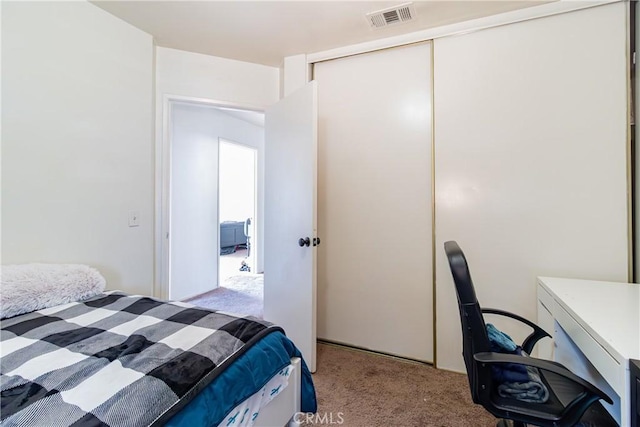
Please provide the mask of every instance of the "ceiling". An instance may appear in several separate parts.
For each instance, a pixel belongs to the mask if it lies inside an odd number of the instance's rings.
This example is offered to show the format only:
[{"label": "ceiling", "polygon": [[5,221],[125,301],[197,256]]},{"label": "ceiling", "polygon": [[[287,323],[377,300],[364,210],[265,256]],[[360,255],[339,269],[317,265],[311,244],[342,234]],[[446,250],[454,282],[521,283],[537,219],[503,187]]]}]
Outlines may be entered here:
[{"label": "ceiling", "polygon": [[279,67],[285,56],[317,52],[459,22],[546,3],[547,1],[508,0],[494,1],[477,0],[413,1],[417,17],[413,20],[373,30],[365,17],[366,13],[401,4],[404,1],[242,1],[173,1],[155,0],[133,1],[111,1],[92,1],[92,3],[153,36],[159,46]]}]

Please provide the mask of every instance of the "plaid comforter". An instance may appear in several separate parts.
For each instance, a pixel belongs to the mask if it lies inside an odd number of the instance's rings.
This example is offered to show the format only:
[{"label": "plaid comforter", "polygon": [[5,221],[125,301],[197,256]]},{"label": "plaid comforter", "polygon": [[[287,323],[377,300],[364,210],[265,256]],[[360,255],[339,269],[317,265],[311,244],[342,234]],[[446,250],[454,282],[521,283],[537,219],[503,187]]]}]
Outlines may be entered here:
[{"label": "plaid comforter", "polygon": [[1,324],[1,420],[3,425],[82,426],[145,426],[162,424],[218,375],[230,363],[255,342],[270,332],[283,330],[268,323],[251,318],[238,318],[185,304],[163,302],[151,298],[111,292],[87,300],[49,308],[3,320]]}]

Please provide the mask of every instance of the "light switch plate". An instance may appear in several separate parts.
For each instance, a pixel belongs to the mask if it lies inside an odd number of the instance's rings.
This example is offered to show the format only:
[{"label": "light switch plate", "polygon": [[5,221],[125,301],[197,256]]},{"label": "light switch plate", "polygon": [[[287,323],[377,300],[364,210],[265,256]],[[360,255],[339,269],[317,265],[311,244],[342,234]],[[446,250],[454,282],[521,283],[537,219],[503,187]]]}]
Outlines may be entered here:
[{"label": "light switch plate", "polygon": [[128,223],[129,227],[136,227],[140,225],[139,220],[139,212],[137,211],[131,211],[129,212]]}]

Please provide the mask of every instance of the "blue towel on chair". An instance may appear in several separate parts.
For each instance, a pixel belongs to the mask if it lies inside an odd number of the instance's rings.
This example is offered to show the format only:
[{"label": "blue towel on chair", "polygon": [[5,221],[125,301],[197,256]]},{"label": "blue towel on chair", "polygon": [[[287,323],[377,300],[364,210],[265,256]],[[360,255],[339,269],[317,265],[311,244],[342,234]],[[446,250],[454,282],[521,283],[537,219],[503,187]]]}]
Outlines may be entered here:
[{"label": "blue towel on chair", "polygon": [[[499,384],[498,389],[499,396],[513,398],[524,401],[530,402],[543,403],[547,401],[549,396],[549,392],[541,379],[537,370],[520,364],[506,363],[492,365],[492,377]],[[514,343],[510,336],[499,330],[493,325],[489,323],[486,328],[492,352],[522,355],[526,355],[521,348]]]},{"label": "blue towel on chair", "polygon": [[528,381],[504,382],[498,386],[498,394],[502,397],[514,398],[522,401],[538,403],[543,403],[547,401],[549,397],[549,393],[548,390],[542,381],[536,368],[526,367]]},{"label": "blue towel on chair", "polygon": [[[499,330],[493,324],[487,323],[486,328],[492,352],[523,355],[521,349],[513,341],[509,335]],[[507,363],[505,364],[496,364],[492,365],[492,373],[494,380],[500,383],[511,382],[526,382],[529,380],[527,370],[525,366],[520,364]]]},{"label": "blue towel on chair", "polygon": [[488,323],[486,327],[487,334],[489,339],[492,351],[496,352],[505,353],[513,353],[517,350],[517,346],[509,335],[499,330],[492,324]]}]

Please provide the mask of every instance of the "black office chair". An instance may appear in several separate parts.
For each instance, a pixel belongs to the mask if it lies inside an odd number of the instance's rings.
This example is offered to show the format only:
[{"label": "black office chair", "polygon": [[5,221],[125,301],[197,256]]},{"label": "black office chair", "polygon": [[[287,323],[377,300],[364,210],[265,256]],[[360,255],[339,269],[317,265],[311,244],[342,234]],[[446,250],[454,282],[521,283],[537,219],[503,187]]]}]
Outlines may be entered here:
[{"label": "black office chair", "polygon": [[[444,243],[445,250],[456,287],[463,337],[463,355],[473,401],[501,420],[497,423],[497,427],[508,426],[507,420],[512,420],[514,427],[523,427],[527,424],[556,427],[573,426],[579,422],[585,412],[592,404],[600,399],[612,403],[611,399],[603,392],[590,383],[577,376],[559,363],[521,355],[492,352],[484,320],[483,313],[505,316],[520,321],[534,330],[524,341],[522,345],[523,352],[530,354],[536,342],[550,335],[533,323],[519,316],[505,311],[493,309],[481,309],[476,297],[474,288],[465,257],[455,240]],[[546,403],[534,403],[500,396],[497,390],[499,384],[493,379],[492,365],[513,363],[537,368],[541,379],[550,393]]]}]

